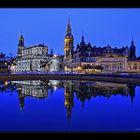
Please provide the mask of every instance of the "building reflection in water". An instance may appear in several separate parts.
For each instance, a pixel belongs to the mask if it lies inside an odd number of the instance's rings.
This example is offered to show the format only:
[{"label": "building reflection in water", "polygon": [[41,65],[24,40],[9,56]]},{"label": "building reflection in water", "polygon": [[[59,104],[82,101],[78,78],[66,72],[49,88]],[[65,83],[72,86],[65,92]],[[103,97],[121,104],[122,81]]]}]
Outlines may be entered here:
[{"label": "building reflection in water", "polygon": [[43,99],[48,97],[48,90],[51,89],[55,89],[56,91],[56,88],[61,86],[60,81],[52,80],[45,81],[37,80],[29,80],[25,81],[12,81],[12,83],[16,84],[18,93],[18,97],[20,105],[20,109],[23,110],[24,106],[24,101],[26,96],[29,96],[40,99]]},{"label": "building reflection in water", "polygon": [[91,100],[91,98],[94,98],[98,96],[103,96],[108,98],[112,96],[113,95],[119,95],[123,96],[130,97],[132,103],[133,103],[135,95],[135,85],[122,84],[118,83],[106,83],[106,82],[80,81],[75,80],[73,81],[69,80],[65,81],[51,80],[46,81],[36,80],[30,80],[26,81],[15,81],[0,83],[0,91],[12,91],[16,89],[18,92],[18,97],[21,111],[22,109],[23,111],[25,99],[26,96],[31,96],[35,98],[42,99],[47,98],[49,93],[54,93],[57,88],[64,88],[64,105],[66,109],[67,113],[68,120],[70,120],[71,115],[73,106],[74,106],[74,99],[75,95],[81,102],[83,108],[86,100]]},{"label": "building reflection in water", "polygon": [[64,104],[67,110],[67,115],[69,122],[70,120],[71,115],[71,111],[73,107],[74,102],[73,104],[74,96],[73,82],[71,81],[66,81],[64,84],[64,95],[65,101],[64,99]]},{"label": "building reflection in water", "polygon": [[48,86],[43,82],[39,80],[30,80],[26,81],[12,81],[12,83],[16,84],[18,93],[18,97],[20,105],[20,107],[21,111],[24,107],[24,101],[26,96],[29,96],[34,97],[40,99],[42,99],[48,97]]},{"label": "building reflection in water", "polygon": [[64,92],[65,102],[64,104],[67,110],[67,116],[70,121],[71,113],[73,112],[71,112],[74,105],[74,94],[75,92],[75,96],[81,101],[82,107],[84,107],[84,104],[86,100],[90,101],[92,97],[93,98],[94,98],[98,96],[103,96],[108,98],[112,96],[113,95],[119,95],[123,96],[130,97],[131,101],[131,103],[133,103],[135,95],[135,85],[131,85],[116,83],[111,83],[99,82],[95,81],[97,82],[90,81],[92,82],[82,81],[65,81],[64,84]]},{"label": "building reflection in water", "polygon": [[82,106],[84,106],[84,104],[85,100],[89,100],[93,97],[99,96],[103,96],[108,98],[112,96],[113,95],[118,95],[127,96],[125,97],[130,96],[131,100],[131,102],[133,102],[135,95],[135,86],[131,85],[117,83],[113,83],[97,82],[83,82],[85,81],[81,82],[75,81],[74,87],[76,94],[76,95],[80,100],[82,102]]}]

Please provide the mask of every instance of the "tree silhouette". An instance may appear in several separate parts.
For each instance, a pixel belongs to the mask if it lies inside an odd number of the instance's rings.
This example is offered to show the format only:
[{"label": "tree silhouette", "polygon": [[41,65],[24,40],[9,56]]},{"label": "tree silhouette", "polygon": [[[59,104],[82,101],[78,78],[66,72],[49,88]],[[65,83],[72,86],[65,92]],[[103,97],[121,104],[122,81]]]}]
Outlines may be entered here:
[{"label": "tree silhouette", "polygon": [[5,54],[1,52],[0,54],[0,58],[4,59],[6,56]]}]

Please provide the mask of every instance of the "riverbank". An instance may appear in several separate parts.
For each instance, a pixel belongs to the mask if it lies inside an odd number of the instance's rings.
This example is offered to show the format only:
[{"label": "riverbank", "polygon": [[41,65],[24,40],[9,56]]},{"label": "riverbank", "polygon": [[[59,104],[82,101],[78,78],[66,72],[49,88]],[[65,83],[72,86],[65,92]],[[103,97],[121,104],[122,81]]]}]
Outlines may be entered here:
[{"label": "riverbank", "polygon": [[113,82],[121,83],[130,84],[140,85],[140,74],[127,75],[119,74],[65,74],[67,73],[61,74],[53,74],[55,73],[51,74],[50,73],[48,74],[32,74],[28,73],[30,74],[26,74],[22,73],[24,74],[1,74],[0,76],[0,80],[3,81],[9,81],[26,80],[81,80],[96,81]]}]

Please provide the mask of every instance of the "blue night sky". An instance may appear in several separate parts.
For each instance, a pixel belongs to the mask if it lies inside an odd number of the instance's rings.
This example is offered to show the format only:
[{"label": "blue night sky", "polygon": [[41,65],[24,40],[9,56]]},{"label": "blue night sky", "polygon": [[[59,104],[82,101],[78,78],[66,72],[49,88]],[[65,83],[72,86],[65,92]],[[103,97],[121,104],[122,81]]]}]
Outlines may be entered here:
[{"label": "blue night sky", "polygon": [[49,50],[52,48],[55,54],[63,54],[64,42],[64,37],[66,33],[67,24],[68,20],[68,15],[70,15],[70,20],[72,29],[72,33],[74,36],[74,46],[76,46],[81,40],[82,31],[84,33],[85,41],[86,43],[90,42],[92,45],[101,46],[111,45],[113,47],[121,47],[126,45],[130,46],[131,40],[133,35],[136,47],[137,55],[138,57],[140,54],[139,48],[140,44],[140,9],[135,9],[129,8],[131,9],[107,8],[61,8],[18,8],[11,8],[7,9],[2,7],[0,10],[0,52],[6,53],[8,56],[11,52],[14,56],[17,52],[17,48],[18,38],[21,31],[23,35],[25,40],[25,46],[27,47],[38,44],[43,43],[48,46]]}]

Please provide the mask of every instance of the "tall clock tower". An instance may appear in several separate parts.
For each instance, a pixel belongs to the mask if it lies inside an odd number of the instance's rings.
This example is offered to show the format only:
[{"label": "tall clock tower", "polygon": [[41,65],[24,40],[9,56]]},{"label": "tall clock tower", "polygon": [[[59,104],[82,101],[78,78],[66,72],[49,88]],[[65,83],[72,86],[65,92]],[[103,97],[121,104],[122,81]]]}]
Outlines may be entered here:
[{"label": "tall clock tower", "polygon": [[73,52],[74,48],[73,44],[74,40],[73,36],[71,32],[70,17],[68,17],[68,18],[67,33],[66,33],[64,41],[64,60],[67,64],[67,67],[65,64],[65,72],[67,68],[68,70],[68,66],[69,64],[67,63],[71,63],[71,62],[73,58]]}]

